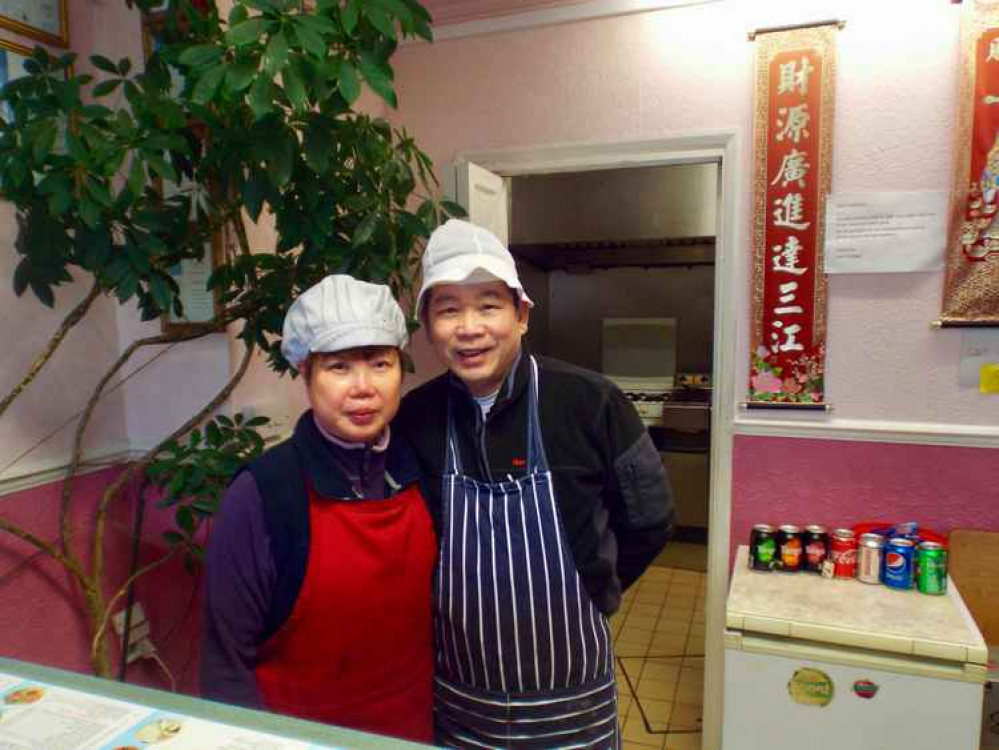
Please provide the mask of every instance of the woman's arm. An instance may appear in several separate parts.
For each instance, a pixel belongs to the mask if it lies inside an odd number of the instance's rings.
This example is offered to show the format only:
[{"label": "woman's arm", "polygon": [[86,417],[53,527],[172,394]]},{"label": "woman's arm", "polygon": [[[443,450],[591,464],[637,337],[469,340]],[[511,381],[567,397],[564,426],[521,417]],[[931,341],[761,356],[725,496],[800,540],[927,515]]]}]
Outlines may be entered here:
[{"label": "woman's arm", "polygon": [[203,642],[201,668],[201,693],[205,698],[252,708],[264,708],[254,674],[258,651],[267,623],[276,581],[276,575],[259,492],[252,475],[245,470],[233,482],[226,491],[214,525],[207,555]]}]

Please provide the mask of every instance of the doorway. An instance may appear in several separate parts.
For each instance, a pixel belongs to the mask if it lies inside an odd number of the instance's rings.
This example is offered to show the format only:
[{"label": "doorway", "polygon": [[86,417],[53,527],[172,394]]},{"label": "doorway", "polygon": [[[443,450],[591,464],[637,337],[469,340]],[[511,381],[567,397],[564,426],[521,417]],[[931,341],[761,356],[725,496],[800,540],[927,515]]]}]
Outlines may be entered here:
[{"label": "doorway", "polygon": [[[733,395],[734,310],[722,303],[731,297],[733,247],[737,246],[734,208],[736,139],[732,133],[660,141],[461,154],[455,191],[464,205],[486,204],[480,216],[471,215],[508,241],[519,262],[529,294],[549,311],[532,317],[531,346],[536,350],[598,371],[602,369],[603,324],[615,319],[675,320],[674,367],[666,399],[640,391],[634,400],[672,473],[682,537],[629,593],[612,626],[617,637],[625,741],[638,747],[718,748],[720,737],[724,602],[727,589]],[[661,211],[642,208],[650,203],[666,204]],[[673,198],[656,193],[666,183]],[[593,205],[603,205],[603,220]]]}]

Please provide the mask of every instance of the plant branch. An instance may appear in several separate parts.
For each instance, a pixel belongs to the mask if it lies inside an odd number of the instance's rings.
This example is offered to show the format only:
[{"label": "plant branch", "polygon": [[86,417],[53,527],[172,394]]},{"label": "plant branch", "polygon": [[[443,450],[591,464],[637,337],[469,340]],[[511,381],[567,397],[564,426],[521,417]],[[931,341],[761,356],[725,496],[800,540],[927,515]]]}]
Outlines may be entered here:
[{"label": "plant branch", "polygon": [[83,458],[83,440],[94,411],[107,385],[138,349],[147,346],[165,344],[174,344],[195,339],[221,330],[239,315],[234,307],[216,321],[186,328],[183,332],[177,332],[147,337],[132,342],[103,376],[93,391],[77,424],[70,463],[62,489],[60,516],[60,542],[64,553],[68,554],[68,541],[71,533],[70,520],[70,512],[73,482]]},{"label": "plant branch", "polygon": [[[137,570],[128,578],[109,600],[105,606],[104,613],[94,635],[91,645],[91,657],[96,659],[102,641],[107,630],[113,609],[118,600],[127,593],[128,589],[140,578],[165,563],[175,555],[181,548],[177,546],[161,557]],[[123,638],[128,638],[123,633]]]},{"label": "plant branch", "polygon": [[96,280],[91,289],[81,302],[66,316],[44,349],[29,369],[27,373],[17,385],[0,402],[0,417],[7,410],[10,405],[36,377],[40,371],[51,358],[68,333],[85,315],[100,292],[100,285]]},{"label": "plant branch", "polygon": [[48,542],[0,517],[0,530],[5,531],[33,546],[64,566],[69,573],[80,583],[85,586],[88,584],[87,576],[78,561],[66,555],[54,544]]},{"label": "plant branch", "polygon": [[243,359],[237,371],[220,391],[197,413],[181,426],[151,449],[119,475],[113,483],[105,490],[97,510],[93,544],[91,573],[95,580],[102,580],[104,564],[104,540],[109,506],[126,483],[138,472],[143,471],[167,443],[177,439],[198,425],[212,412],[225,402],[244,376],[252,359],[254,347],[251,343],[246,348]]}]

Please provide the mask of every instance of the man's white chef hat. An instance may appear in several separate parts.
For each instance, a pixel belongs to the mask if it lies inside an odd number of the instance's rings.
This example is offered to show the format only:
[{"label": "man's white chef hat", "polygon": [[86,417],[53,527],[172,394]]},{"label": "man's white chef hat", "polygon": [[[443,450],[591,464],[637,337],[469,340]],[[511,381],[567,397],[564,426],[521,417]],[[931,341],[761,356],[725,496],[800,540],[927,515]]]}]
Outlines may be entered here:
[{"label": "man's white chef hat", "polygon": [[433,286],[445,283],[470,284],[499,280],[503,282],[530,306],[534,306],[521,284],[513,257],[505,246],[492,232],[464,220],[450,219],[432,233],[422,256],[422,283],[417,300],[417,314],[422,314],[426,293]]}]

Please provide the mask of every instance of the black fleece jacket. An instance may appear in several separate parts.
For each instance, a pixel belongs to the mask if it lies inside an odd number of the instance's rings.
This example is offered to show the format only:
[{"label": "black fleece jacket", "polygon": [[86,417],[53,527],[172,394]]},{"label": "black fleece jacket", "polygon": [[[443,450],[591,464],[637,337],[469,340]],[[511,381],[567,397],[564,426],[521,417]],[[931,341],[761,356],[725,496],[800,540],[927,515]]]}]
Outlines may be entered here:
[{"label": "black fleece jacket", "polygon": [[[660,457],[635,410],[620,390],[602,375],[553,359],[536,355],[540,373],[540,420],[545,450],[553,477],[557,504],[576,567],[592,600],[607,616],[619,609],[621,592],[630,586],[663,548],[671,532],[674,512],[670,488]],[[463,471],[480,480],[495,481],[526,474],[527,407],[530,358],[525,350],[513,368],[486,419],[461,380],[447,373],[406,394],[393,426],[413,445],[423,474],[424,495],[440,530],[448,393],[452,399]]]}]

